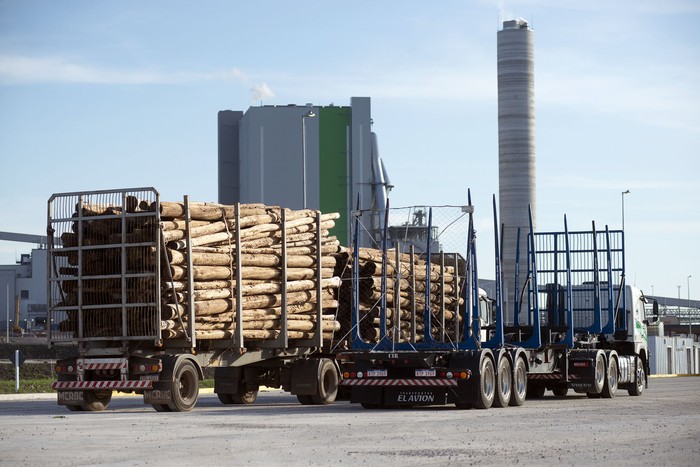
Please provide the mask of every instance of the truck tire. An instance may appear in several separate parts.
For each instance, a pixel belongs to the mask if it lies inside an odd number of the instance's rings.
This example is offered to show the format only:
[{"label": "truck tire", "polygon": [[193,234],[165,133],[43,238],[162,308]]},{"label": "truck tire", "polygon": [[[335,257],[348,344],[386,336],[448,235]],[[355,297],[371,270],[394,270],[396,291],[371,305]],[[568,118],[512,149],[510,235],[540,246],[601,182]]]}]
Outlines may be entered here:
[{"label": "truck tire", "polygon": [[312,405],[315,403],[314,402],[311,395],[307,395],[299,394],[296,396],[299,402],[303,405]]},{"label": "truck tire", "polygon": [[511,406],[521,406],[524,404],[526,397],[528,384],[527,383],[527,371],[525,361],[521,358],[516,358],[513,374],[513,386],[510,403]]},{"label": "truck tire", "polygon": [[512,394],[513,384],[512,386],[513,374],[511,364],[509,359],[503,355],[499,360],[497,370],[495,376],[495,381],[496,387],[494,400],[492,406],[501,408],[506,407],[509,405]]},{"label": "truck tire", "polygon": [[481,362],[480,366],[479,385],[477,398],[473,406],[478,409],[488,409],[493,405],[496,389],[496,378],[493,361],[490,357],[484,357]]},{"label": "truck tire", "polygon": [[225,404],[226,405],[234,404],[233,395],[228,393],[217,393],[217,396],[221,403]]},{"label": "truck tire", "polygon": [[564,384],[559,384],[553,387],[552,390],[553,394],[557,397],[564,397],[567,395],[568,391],[568,387],[566,383],[562,383]]},{"label": "truck tire", "polygon": [[81,406],[82,410],[87,411],[102,411],[106,409],[108,405],[111,400],[112,394],[111,390],[99,390],[95,391],[85,391],[85,402]]},{"label": "truck tire", "polygon": [[646,376],[642,360],[638,356],[636,359],[636,368],[634,386],[627,391],[630,396],[641,396],[644,391],[645,377]]},{"label": "truck tire", "polygon": [[152,404],[152,407],[158,412],[171,412],[171,411],[170,407],[166,404]]},{"label": "truck tire", "polygon": [[539,399],[543,397],[546,391],[546,386],[542,383],[528,382],[527,389],[527,398],[532,399]]},{"label": "truck tire", "polygon": [[604,398],[611,398],[615,397],[618,387],[618,363],[616,358],[611,356],[608,363],[607,368],[604,386],[601,395]]},{"label": "truck tire", "polygon": [[330,404],[334,402],[337,394],[339,379],[337,370],[335,364],[329,359],[324,358],[319,361],[318,380],[318,388],[317,393],[311,396],[313,403],[319,405],[323,405]]},{"label": "truck tire", "polygon": [[172,395],[171,400],[168,404],[169,408],[175,412],[183,412],[190,411],[195,405],[198,399],[199,385],[199,377],[197,369],[194,363],[189,359],[181,359],[177,363],[173,373]]},{"label": "truck tire", "polygon": [[600,398],[606,383],[607,366],[605,362],[605,357],[603,352],[598,352],[595,358],[593,376],[593,390],[586,393],[589,398]]},{"label": "truck tire", "polygon": [[256,401],[258,394],[258,390],[246,391],[244,387],[241,393],[232,395],[232,400],[234,404],[243,404],[248,405],[252,404]]},{"label": "truck tire", "polygon": [[84,411],[83,407],[80,405],[69,404],[65,406],[69,411],[76,412]]}]

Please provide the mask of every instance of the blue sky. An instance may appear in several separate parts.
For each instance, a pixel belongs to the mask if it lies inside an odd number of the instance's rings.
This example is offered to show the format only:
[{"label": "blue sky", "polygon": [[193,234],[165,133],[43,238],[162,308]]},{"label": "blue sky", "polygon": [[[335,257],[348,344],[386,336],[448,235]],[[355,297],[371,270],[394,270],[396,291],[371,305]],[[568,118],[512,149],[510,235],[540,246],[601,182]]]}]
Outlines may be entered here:
[{"label": "blue sky", "polygon": [[[470,187],[476,204],[483,276],[492,276],[490,198],[498,191],[497,154],[496,34],[501,20],[521,16],[530,22],[535,32],[537,185],[539,230],[560,230],[565,213],[572,229],[588,229],[592,219],[600,226],[621,227],[621,191],[631,190],[625,197],[628,279],[649,293],[658,295],[686,297],[688,274],[692,298],[700,297],[700,2],[692,0],[641,1],[567,0],[497,1],[247,1],[76,1],[0,0],[0,231],[42,234],[45,230],[47,198],[57,192],[154,185],[165,199],[178,200],[188,193],[193,200],[216,201],[217,110],[246,110],[250,105],[301,103],[348,105],[351,96],[369,96],[380,149],[394,186],[391,205],[463,204]],[[0,264],[11,264],[32,245],[0,241]]]}]

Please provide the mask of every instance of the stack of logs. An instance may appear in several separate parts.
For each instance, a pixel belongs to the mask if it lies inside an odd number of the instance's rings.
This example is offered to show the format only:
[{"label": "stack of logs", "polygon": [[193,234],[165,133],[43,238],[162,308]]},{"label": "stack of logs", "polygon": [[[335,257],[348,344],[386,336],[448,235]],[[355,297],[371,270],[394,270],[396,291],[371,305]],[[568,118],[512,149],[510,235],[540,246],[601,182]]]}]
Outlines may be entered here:
[{"label": "stack of logs", "polygon": [[[287,339],[304,339],[313,337],[316,327],[317,305],[316,281],[317,267],[321,267],[323,316],[322,327],[324,338],[329,339],[340,326],[334,319],[337,306],[336,292],[341,280],[333,276],[336,260],[332,255],[340,250],[339,241],[328,234],[339,214],[335,213],[321,214],[321,252],[316,252],[316,211],[285,209],[287,282],[282,284],[282,222],[281,209],[260,204],[240,204],[238,227],[234,223],[235,206],[190,203],[190,231],[193,271],[195,327],[197,339],[231,339],[236,328],[236,255],[240,255],[243,337],[247,339],[275,339],[280,337],[282,309],[282,290],[286,285],[287,321]],[[188,304],[184,204],[163,202],[159,206],[168,262],[163,281],[162,333],[165,338],[184,337],[188,319],[186,308]],[[240,251],[236,251],[235,228],[240,232]]]},{"label": "stack of logs", "polygon": [[[325,339],[329,339],[339,327],[335,317],[340,279],[334,276],[335,254],[341,251],[338,240],[328,234],[339,214],[322,214],[320,218],[321,252],[317,251],[316,211],[285,209],[287,282],[282,284],[282,208],[259,204],[240,204],[238,225],[234,225],[235,206],[189,202],[192,263],[193,297],[188,296],[187,241],[184,203],[161,202],[159,206],[164,249],[161,264],[161,289],[157,292],[161,301],[160,332],[164,339],[184,337],[192,331],[187,310],[190,299],[194,307],[195,335],[197,339],[231,339],[236,329],[236,263],[241,261],[242,334],[245,339],[277,339],[281,334],[282,292],[286,287],[287,339],[313,338],[317,327],[317,268],[321,267],[323,316],[321,327]],[[121,274],[121,248],[107,247],[82,251],[83,275],[97,276]],[[83,220],[82,245],[112,245],[122,243],[121,218]],[[104,278],[83,281],[83,305],[121,304],[121,280]],[[121,308],[103,308],[83,314],[85,336],[109,335],[121,329]],[[127,228],[124,238],[127,243],[153,242],[158,238],[154,217],[127,217]],[[154,270],[155,247],[134,246],[127,248],[127,273],[136,274]],[[148,309],[128,308],[127,325],[129,335],[151,335],[154,320],[148,318]],[[129,302],[149,302],[155,285],[151,278],[128,278],[126,294]],[[121,214],[121,206],[89,205],[82,204],[82,217]],[[62,276],[76,276],[78,272],[78,251],[59,252],[57,256],[68,256],[68,266],[61,267],[58,272]],[[77,280],[64,280],[61,285],[64,292],[63,305],[77,305]],[[126,204],[128,212],[154,212],[156,204],[129,198]],[[73,231],[61,234],[64,247],[78,246],[77,222],[73,222]],[[77,331],[76,314],[70,311],[60,330]],[[240,235],[240,252],[236,247],[236,229]]]},{"label": "stack of logs", "polygon": [[[389,338],[399,342],[419,342],[424,340],[425,329],[424,324],[426,280],[426,262],[417,256],[413,256],[413,267],[411,267],[411,255],[401,254],[397,263],[395,254],[389,250],[387,257],[385,286],[386,290],[386,302],[387,334]],[[431,332],[433,339],[440,341],[455,339],[455,320],[463,321],[458,311],[460,305],[465,301],[461,298],[459,278],[455,273],[455,267],[430,264],[430,290]],[[359,327],[361,338],[367,342],[377,342],[380,337],[380,306],[382,295],[382,250],[359,248]],[[340,304],[338,311],[338,318],[341,323],[341,336],[349,335],[351,329],[350,307],[352,296],[352,287],[353,267],[351,253],[338,253],[337,258],[344,264],[343,283],[339,292]],[[398,297],[394,294],[398,284],[399,291]]]}]

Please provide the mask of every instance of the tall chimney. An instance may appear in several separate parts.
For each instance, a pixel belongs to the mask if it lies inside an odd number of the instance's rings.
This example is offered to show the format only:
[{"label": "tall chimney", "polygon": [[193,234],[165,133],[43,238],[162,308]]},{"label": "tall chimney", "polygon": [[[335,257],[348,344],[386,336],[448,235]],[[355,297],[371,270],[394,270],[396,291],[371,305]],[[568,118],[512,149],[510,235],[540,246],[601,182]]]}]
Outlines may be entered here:
[{"label": "tall chimney", "polygon": [[499,157],[499,198],[500,218],[503,228],[502,270],[505,290],[503,296],[506,303],[506,321],[512,320],[515,285],[515,268],[517,232],[520,227],[520,273],[518,286],[522,288],[526,273],[527,236],[529,227],[528,214],[528,205],[532,208],[533,224],[536,218],[535,118],[534,109],[534,34],[524,19],[503,21],[503,29],[497,32],[498,113]]}]

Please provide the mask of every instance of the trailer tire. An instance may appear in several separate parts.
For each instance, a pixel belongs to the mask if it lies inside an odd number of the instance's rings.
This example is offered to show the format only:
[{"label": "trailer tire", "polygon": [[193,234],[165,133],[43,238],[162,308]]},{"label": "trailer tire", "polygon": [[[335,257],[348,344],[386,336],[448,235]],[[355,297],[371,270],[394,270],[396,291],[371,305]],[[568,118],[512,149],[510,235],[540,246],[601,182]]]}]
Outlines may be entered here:
[{"label": "trailer tire", "polygon": [[314,402],[311,395],[299,394],[296,396],[299,402],[303,405],[312,405],[315,403]]},{"label": "trailer tire", "polygon": [[559,384],[553,387],[552,390],[553,394],[557,397],[564,397],[567,395],[568,391],[568,387],[565,382],[564,384]]},{"label": "trailer tire", "polygon": [[593,390],[588,393],[590,394],[597,395],[602,393],[606,383],[607,366],[605,362],[605,357],[602,352],[598,352],[594,364],[593,385],[594,383]]},{"label": "trailer tire", "polygon": [[627,390],[630,396],[641,396],[644,391],[645,377],[646,376],[644,368],[643,362],[638,356],[635,363],[636,367],[634,386]]},{"label": "trailer tire", "polygon": [[323,405],[332,404],[335,400],[337,394],[339,379],[337,370],[335,364],[329,359],[324,358],[319,361],[318,380],[318,389],[317,394],[311,395],[312,403],[319,405]]},{"label": "trailer tire", "polygon": [[183,359],[178,361],[173,373],[172,395],[171,400],[168,405],[171,410],[177,412],[183,412],[190,411],[195,405],[198,399],[199,385],[199,376],[197,368],[193,362],[189,359]]},{"label": "trailer tire", "polygon": [[496,375],[493,360],[489,357],[484,357],[481,362],[480,367],[479,385],[477,398],[475,402],[474,407],[478,409],[488,409],[493,405],[496,389]]},{"label": "trailer tire", "polygon": [[610,356],[607,368],[604,386],[601,395],[604,398],[611,398],[615,397],[618,387],[618,362],[616,357]]},{"label": "trailer tire", "polygon": [[171,412],[171,411],[170,407],[166,404],[152,404],[152,407],[158,412]]},{"label": "trailer tire", "polygon": [[512,395],[513,385],[513,374],[510,360],[505,356],[501,356],[498,363],[498,367],[495,376],[495,382],[496,386],[495,395],[493,403],[494,407],[502,408],[508,406]]},{"label": "trailer tire", "polygon": [[532,399],[539,399],[543,397],[546,391],[546,386],[542,383],[528,382],[527,389],[527,398]]},{"label": "trailer tire", "polygon": [[76,412],[84,411],[83,407],[80,405],[69,404],[65,406],[69,411]]},{"label": "trailer tire", "polygon": [[99,390],[95,391],[84,391],[85,402],[81,406],[82,410],[87,411],[104,411],[107,407],[111,400],[112,394],[111,390]]},{"label": "trailer tire", "polygon": [[525,361],[521,358],[516,358],[513,373],[513,382],[510,403],[511,406],[521,406],[524,404],[526,397],[528,384],[527,383],[527,371]]}]

